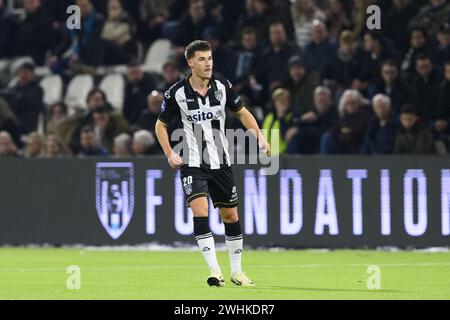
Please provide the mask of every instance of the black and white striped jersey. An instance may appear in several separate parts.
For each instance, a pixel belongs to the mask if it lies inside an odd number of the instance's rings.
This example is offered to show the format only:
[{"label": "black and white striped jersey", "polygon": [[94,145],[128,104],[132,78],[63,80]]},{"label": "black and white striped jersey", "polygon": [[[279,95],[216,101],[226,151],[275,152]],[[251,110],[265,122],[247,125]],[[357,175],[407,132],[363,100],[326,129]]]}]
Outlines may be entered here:
[{"label": "black and white striped jersey", "polygon": [[220,76],[214,75],[210,81],[208,90],[205,96],[201,96],[198,92],[194,91],[188,80],[190,76],[176,83],[165,93],[160,115],[159,120],[167,124],[176,118],[181,120],[183,131],[183,140],[184,145],[183,150],[188,151],[181,154],[184,163],[191,167],[202,167],[212,169],[218,169],[224,166],[230,166],[231,164],[228,148],[228,142],[225,133],[226,108],[236,112],[242,108],[243,104],[239,96],[234,90],[231,83],[226,79]]}]

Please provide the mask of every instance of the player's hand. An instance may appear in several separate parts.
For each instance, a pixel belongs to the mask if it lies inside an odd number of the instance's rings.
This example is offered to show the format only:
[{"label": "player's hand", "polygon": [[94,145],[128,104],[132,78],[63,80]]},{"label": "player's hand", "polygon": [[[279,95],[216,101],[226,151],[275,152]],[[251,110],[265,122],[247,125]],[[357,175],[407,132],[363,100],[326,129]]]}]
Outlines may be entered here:
[{"label": "player's hand", "polygon": [[268,157],[272,156],[271,155],[270,145],[268,143],[264,138],[260,138],[259,142],[259,146],[262,153],[263,153]]},{"label": "player's hand", "polygon": [[173,150],[172,152],[168,158],[168,162],[170,166],[174,169],[178,169],[183,163],[183,161],[181,157],[176,153]]}]

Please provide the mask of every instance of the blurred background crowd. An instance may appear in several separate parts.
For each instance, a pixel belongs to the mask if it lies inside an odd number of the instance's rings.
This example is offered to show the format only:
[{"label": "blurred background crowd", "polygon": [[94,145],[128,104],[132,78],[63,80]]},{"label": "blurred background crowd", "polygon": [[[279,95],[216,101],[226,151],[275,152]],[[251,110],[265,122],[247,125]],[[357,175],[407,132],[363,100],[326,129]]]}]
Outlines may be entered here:
[{"label": "blurred background crowd", "polygon": [[[165,90],[189,73],[183,54],[185,46],[195,39],[206,39],[213,47],[214,69],[229,79],[264,129],[280,129],[280,140],[272,145],[274,154],[448,154],[450,145],[450,3],[446,0],[133,0],[0,0],[0,157],[67,157],[104,156],[127,157],[162,153],[153,134]],[[368,30],[366,8],[374,3],[381,8],[381,30]],[[81,12],[81,29],[67,29],[67,6],[77,4]],[[239,121],[230,113],[227,128],[240,128]]]}]

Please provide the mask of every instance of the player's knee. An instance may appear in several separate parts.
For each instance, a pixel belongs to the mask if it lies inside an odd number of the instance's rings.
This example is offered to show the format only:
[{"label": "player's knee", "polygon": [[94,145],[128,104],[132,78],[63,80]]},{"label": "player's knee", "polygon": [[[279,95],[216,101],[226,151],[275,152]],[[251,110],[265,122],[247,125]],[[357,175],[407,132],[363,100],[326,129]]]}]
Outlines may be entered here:
[{"label": "player's knee", "polygon": [[192,200],[189,205],[191,207],[193,214],[194,217],[207,217],[208,215],[208,203],[204,197],[199,198]]},{"label": "player's knee", "polygon": [[221,208],[220,211],[221,217],[224,223],[235,223],[239,220],[236,208]]}]

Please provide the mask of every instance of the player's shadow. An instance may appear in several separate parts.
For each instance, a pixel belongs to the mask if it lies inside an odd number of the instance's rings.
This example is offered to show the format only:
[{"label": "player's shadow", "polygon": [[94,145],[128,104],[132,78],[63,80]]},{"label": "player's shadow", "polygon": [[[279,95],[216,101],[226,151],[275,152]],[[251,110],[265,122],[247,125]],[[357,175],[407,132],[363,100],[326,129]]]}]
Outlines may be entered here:
[{"label": "player's shadow", "polygon": [[367,290],[357,289],[350,289],[328,288],[313,288],[297,287],[275,286],[265,286],[263,287],[259,287],[260,289],[264,289],[281,290],[285,291],[286,290],[303,291],[316,292],[337,292],[370,293],[412,293],[407,291],[393,290],[385,290],[381,289],[377,290],[373,290],[365,289]]}]

